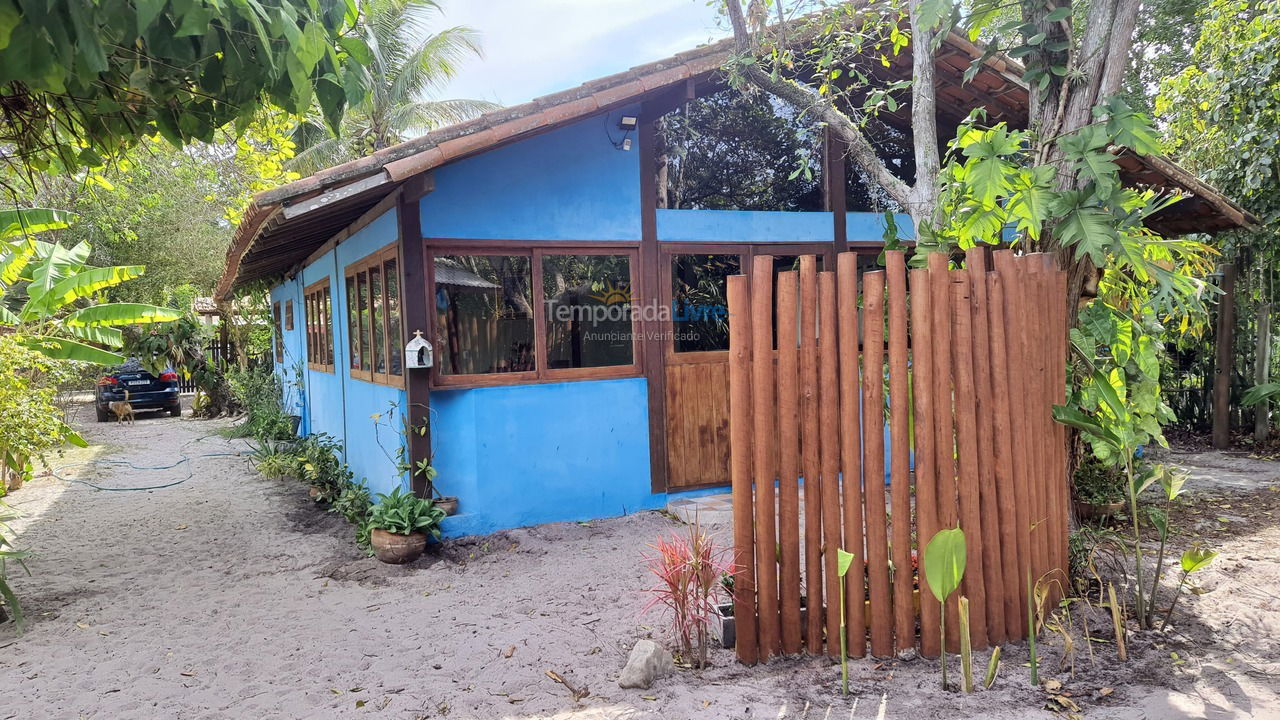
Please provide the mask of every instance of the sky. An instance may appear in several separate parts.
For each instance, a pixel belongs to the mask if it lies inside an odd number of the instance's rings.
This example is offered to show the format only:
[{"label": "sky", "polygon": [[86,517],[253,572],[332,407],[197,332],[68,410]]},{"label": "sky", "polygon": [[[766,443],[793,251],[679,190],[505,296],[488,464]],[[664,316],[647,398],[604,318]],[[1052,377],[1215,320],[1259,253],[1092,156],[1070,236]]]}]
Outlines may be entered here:
[{"label": "sky", "polygon": [[513,105],[683,51],[724,35],[716,24],[716,9],[705,0],[445,0],[442,26],[467,25],[481,32],[484,58],[470,60],[438,98],[464,98],[488,100]]}]

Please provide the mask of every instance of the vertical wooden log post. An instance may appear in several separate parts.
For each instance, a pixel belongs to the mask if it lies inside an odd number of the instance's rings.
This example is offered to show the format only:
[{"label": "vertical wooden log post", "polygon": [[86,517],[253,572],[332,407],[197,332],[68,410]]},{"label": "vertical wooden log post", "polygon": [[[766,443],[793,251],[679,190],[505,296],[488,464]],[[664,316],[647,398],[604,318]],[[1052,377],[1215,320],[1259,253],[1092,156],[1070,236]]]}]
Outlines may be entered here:
[{"label": "vertical wooden log post", "polygon": [[727,298],[729,313],[730,353],[729,382],[731,426],[730,465],[732,489],[735,573],[734,578],[734,605],[737,656],[742,663],[753,664],[758,661],[755,584],[755,567],[751,443],[752,416],[751,411],[751,327],[746,275],[730,276],[727,281]]},{"label": "vertical wooden log post", "polygon": [[[912,393],[915,410],[915,470],[917,533],[918,550],[921,558],[926,544],[938,530],[935,466],[936,462],[935,439],[933,426],[935,415],[933,399],[934,387],[932,379],[933,367],[932,303],[928,269],[914,269],[910,271],[911,293],[911,337]],[[922,569],[918,574],[921,600],[920,643],[921,653],[927,657],[937,657],[940,650],[939,628],[940,608],[933,600],[925,574]]]},{"label": "vertical wooden log post", "polygon": [[799,417],[797,313],[798,276],[794,271],[777,275],[777,367],[779,462],[779,504],[781,628],[783,653],[794,654],[801,650],[799,512],[799,472],[800,432]]},{"label": "vertical wooden log post", "polygon": [[772,315],[773,311],[773,257],[759,256],[753,260],[751,290],[753,411],[752,415],[756,501],[756,522],[757,544],[762,551],[756,553],[757,600],[759,611],[760,659],[765,660],[779,653],[781,647],[777,568],[775,550],[777,541],[775,494],[776,462],[776,409],[774,388]]},{"label": "vertical wooden log post", "polygon": [[1013,423],[1010,398],[1013,393],[1011,375],[1007,362],[1006,331],[1004,316],[1005,297],[999,275],[987,274],[987,313],[989,320],[989,358],[993,379],[993,424],[991,429],[994,442],[995,482],[999,520],[1000,563],[1003,569],[1003,584],[1002,611],[1005,617],[1007,640],[1016,640],[1025,636],[1025,608],[1023,570],[1027,565],[1024,533],[1018,532],[1019,525],[1015,484],[1013,443],[1011,435]]},{"label": "vertical wooden log post", "polygon": [[[936,490],[935,494],[937,529],[956,528],[959,524],[956,490],[956,470],[951,350],[952,340],[952,307],[947,255],[933,252],[928,258],[932,313],[933,357],[932,373],[934,416],[933,428]],[[959,646],[957,604],[953,598],[946,605],[947,649],[957,651]]]},{"label": "vertical wooden log post", "polygon": [[884,306],[885,272],[877,271],[864,273],[864,315],[862,424],[864,453],[864,496],[871,611],[871,651],[874,656],[887,657],[893,654],[891,600],[888,572],[887,513],[885,494],[883,369],[884,365]]},{"label": "vertical wooden log post", "polygon": [[825,617],[822,612],[823,564],[822,547],[823,525],[822,517],[823,499],[822,493],[819,432],[817,318],[818,290],[816,256],[803,256],[800,260],[800,338],[803,430],[801,446],[803,458],[805,523],[806,586],[808,590],[806,625],[806,648],[812,655],[823,651]]},{"label": "vertical wooden log post", "polygon": [[994,389],[996,384],[1004,382],[1005,378],[992,373],[988,312],[989,300],[987,288],[986,250],[980,246],[966,252],[966,268],[970,284],[969,291],[972,322],[972,365],[975,383],[977,423],[975,427],[978,444],[978,481],[981,512],[980,516],[983,539],[983,570],[987,601],[981,609],[986,612],[988,639],[993,646],[1006,642],[1009,632],[1007,625],[1009,617],[1004,608],[1004,578],[1000,540],[1001,518],[999,511],[994,431],[995,424]]},{"label": "vertical wooden log post", "polygon": [[841,479],[845,550],[856,555],[845,578],[846,608],[846,627],[849,653],[856,658],[866,654],[865,589],[866,546],[864,539],[860,404],[857,268],[857,254],[841,253],[837,260],[839,304],[838,320],[839,324]]},{"label": "vertical wooden log post", "polygon": [[835,272],[825,270],[818,275],[819,295],[819,351],[820,381],[823,391],[819,396],[821,423],[821,471],[824,568],[825,582],[827,655],[839,656],[840,619],[839,592],[841,579],[838,574],[837,549],[845,546],[841,531],[841,494],[839,480],[840,455],[838,374],[837,301]]},{"label": "vertical wooden log post", "polygon": [[[974,606],[985,607],[986,601],[982,523],[978,471],[978,434],[973,363],[972,311],[969,293],[970,289],[967,270],[952,271],[953,355],[957,455],[958,461],[957,493],[960,513],[960,525],[964,532],[966,543],[966,567],[962,587],[963,593]],[[981,649],[987,646],[986,617],[985,610],[970,617],[970,639],[972,647]]]},{"label": "vertical wooden log post", "polygon": [[1212,404],[1212,446],[1217,449],[1227,449],[1230,444],[1230,390],[1231,376],[1234,364],[1234,343],[1236,266],[1232,263],[1224,263],[1222,267],[1222,294],[1219,298],[1215,347],[1215,365]]},{"label": "vertical wooden log post", "polygon": [[893,603],[895,651],[915,647],[915,611],[912,597],[913,577],[911,560],[912,516],[910,481],[910,420],[907,355],[908,336],[907,317],[907,281],[905,257],[902,251],[886,251],[888,295],[890,451],[891,531],[890,549],[893,566]]}]

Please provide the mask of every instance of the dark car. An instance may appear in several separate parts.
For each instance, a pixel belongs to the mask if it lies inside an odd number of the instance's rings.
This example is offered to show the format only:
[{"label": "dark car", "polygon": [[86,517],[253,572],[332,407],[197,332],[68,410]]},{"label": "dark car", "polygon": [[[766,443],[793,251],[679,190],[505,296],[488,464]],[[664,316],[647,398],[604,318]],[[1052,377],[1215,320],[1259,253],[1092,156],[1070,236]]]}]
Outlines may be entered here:
[{"label": "dark car", "polygon": [[135,411],[148,410],[166,411],[173,416],[179,416],[181,412],[177,374],[171,371],[164,373],[157,377],[143,368],[135,359],[130,361],[98,380],[95,393],[96,419],[101,423],[113,418],[109,405],[114,402],[127,400]]}]

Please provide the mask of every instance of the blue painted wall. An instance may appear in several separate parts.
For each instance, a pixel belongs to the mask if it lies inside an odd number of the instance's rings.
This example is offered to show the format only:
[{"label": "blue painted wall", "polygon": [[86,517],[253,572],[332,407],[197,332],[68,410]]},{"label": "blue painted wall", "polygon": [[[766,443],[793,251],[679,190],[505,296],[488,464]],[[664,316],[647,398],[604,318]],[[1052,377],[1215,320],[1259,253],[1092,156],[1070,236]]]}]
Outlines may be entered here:
[{"label": "blue painted wall", "polygon": [[833,218],[830,212],[737,211],[729,210],[658,209],[657,214],[657,234],[660,242],[722,242],[745,243],[795,242],[832,242]]},{"label": "blue painted wall", "polygon": [[[879,213],[857,212],[848,212],[846,216],[846,238],[849,243],[864,243],[869,242],[880,243],[884,241],[885,221],[883,215]],[[915,235],[913,222],[909,215],[902,213],[895,213],[894,217],[899,239],[904,240],[913,240]]]},{"label": "blue painted wall", "polygon": [[623,138],[616,122],[624,114],[636,115],[638,107],[633,107],[588,119],[435,170],[435,190],[421,200],[424,236],[442,238],[515,239],[590,241],[640,241],[638,145],[626,152],[613,146]]},{"label": "blue painted wall", "polygon": [[440,492],[461,497],[460,514],[447,520],[447,535],[475,534],[554,521],[588,520],[665,507],[666,495],[650,493],[649,455],[646,380],[639,378],[460,390],[439,390],[432,392],[434,443]]}]

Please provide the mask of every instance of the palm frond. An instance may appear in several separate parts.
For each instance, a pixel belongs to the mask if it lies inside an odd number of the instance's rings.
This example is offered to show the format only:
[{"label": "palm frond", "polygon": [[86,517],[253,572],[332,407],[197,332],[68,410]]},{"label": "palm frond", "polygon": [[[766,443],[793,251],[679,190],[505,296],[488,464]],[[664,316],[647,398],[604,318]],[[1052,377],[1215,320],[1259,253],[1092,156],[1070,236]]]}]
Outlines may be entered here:
[{"label": "palm frond", "polygon": [[393,109],[390,115],[390,126],[398,128],[404,128],[406,136],[411,137],[423,134],[437,129],[469,120],[489,111],[501,108],[498,104],[486,101],[465,99],[452,99],[448,100],[411,102],[401,105]]}]

